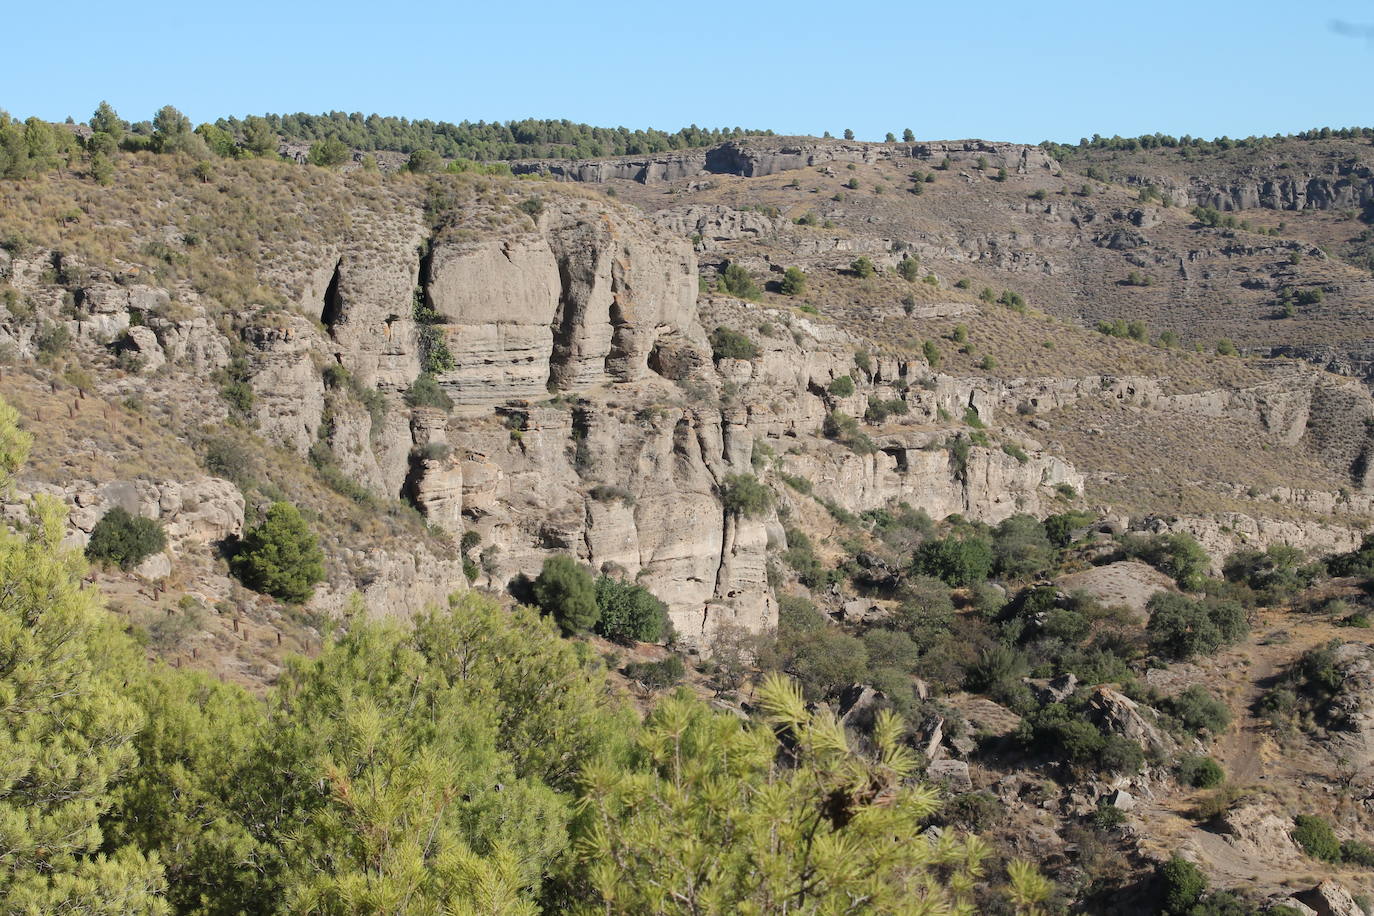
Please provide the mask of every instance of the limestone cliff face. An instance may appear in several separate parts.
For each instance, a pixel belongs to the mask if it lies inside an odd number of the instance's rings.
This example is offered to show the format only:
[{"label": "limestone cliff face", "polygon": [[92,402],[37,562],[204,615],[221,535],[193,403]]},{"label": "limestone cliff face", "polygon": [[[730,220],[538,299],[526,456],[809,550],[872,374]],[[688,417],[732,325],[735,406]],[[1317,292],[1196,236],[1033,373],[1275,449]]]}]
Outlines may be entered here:
[{"label": "limestone cliff face", "polygon": [[552,390],[581,391],[610,381],[633,382],[646,376],[650,356],[661,337],[701,336],[695,313],[695,259],[686,241],[656,232],[643,225],[571,202],[542,214],[538,228],[475,240],[437,239],[424,273],[426,298],[441,320],[439,331],[453,356],[454,368],[437,374],[440,382],[460,407],[490,405],[514,398],[538,398]]},{"label": "limestone cliff face", "polygon": [[515,174],[536,174],[567,181],[601,183],[613,180],[627,180],[647,184],[676,181],[691,177],[721,174],[756,177],[831,163],[869,163],[887,160],[904,159],[939,162],[947,157],[953,162],[974,162],[983,157],[994,167],[1021,174],[1039,170],[1058,175],[1059,164],[1038,147],[976,140],[932,143],[873,143],[805,138],[778,138],[758,137],[730,141],[708,149],[688,150],[649,156],[627,156],[596,160],[535,160],[510,163]]}]

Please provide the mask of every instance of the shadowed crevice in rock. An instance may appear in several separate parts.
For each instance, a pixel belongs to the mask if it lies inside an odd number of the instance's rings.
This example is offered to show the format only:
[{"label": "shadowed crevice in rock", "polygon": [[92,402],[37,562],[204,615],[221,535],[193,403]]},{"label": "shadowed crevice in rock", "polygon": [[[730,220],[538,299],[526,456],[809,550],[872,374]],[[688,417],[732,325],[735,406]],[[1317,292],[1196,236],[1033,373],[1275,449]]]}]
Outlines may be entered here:
[{"label": "shadowed crevice in rock", "polygon": [[340,284],[343,259],[339,258],[335,266],[330,280],[327,286],[323,299],[320,321],[332,333],[335,326],[343,320],[343,301],[340,292]]},{"label": "shadowed crevice in rock", "polygon": [[398,496],[402,500],[418,511],[422,511],[418,496],[425,470],[423,460],[418,452],[413,451],[409,456],[407,472]]},{"label": "shadowed crevice in rock", "polygon": [[561,390],[569,386],[576,374],[574,362],[573,346],[578,329],[578,308],[574,298],[570,259],[565,256],[557,258],[560,288],[558,306],[553,325],[553,345],[549,360],[548,390]]}]

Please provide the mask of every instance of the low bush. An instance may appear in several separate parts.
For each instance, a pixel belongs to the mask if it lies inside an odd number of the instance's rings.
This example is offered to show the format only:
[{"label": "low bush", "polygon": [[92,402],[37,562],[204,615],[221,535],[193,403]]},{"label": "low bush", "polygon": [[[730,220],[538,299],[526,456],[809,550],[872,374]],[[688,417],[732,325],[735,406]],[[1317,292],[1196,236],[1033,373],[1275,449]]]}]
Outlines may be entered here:
[{"label": "low bush", "polygon": [[1329,822],[1319,816],[1311,815],[1297,815],[1294,819],[1294,828],[1291,832],[1292,839],[1307,855],[1325,862],[1339,862],[1341,858],[1341,843],[1336,837]]},{"label": "low bush", "polygon": [[745,335],[735,330],[722,325],[717,327],[710,335],[710,341],[715,359],[720,360],[725,358],[751,360],[757,357],[759,352],[755,344]]},{"label": "low bush", "polygon": [[976,585],[986,579],[993,568],[994,560],[992,545],[987,539],[979,536],[950,536],[926,541],[916,551],[913,560],[913,570],[920,574],[935,577],[954,587],[967,587]]},{"label": "low bush", "polygon": [[685,667],[680,657],[672,654],[657,662],[636,662],[627,665],[624,671],[626,678],[636,681],[651,689],[662,690],[677,684],[685,674]]},{"label": "low bush", "polygon": [[1220,785],[1224,780],[1224,772],[1219,764],[1209,756],[1190,755],[1183,757],[1179,764],[1179,777],[1180,781],[1195,788],[1213,788]]},{"label": "low bush", "polygon": [[164,549],[166,545],[166,536],[160,524],[154,520],[132,515],[121,507],[117,506],[110,510],[95,524],[86,548],[86,556],[94,562],[115,565],[125,571],[137,566],[146,558]]},{"label": "low bush", "polygon": [[428,373],[424,373],[417,377],[405,394],[404,398],[407,404],[412,407],[427,407],[440,409],[446,411],[450,410],[453,405],[452,400],[440,386],[434,376]]}]

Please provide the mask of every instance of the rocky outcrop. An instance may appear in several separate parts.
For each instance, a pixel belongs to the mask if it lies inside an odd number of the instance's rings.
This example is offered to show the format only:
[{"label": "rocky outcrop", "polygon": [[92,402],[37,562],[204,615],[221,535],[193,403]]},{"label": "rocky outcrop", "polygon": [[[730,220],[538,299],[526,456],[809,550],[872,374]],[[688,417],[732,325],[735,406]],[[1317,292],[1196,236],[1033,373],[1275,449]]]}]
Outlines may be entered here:
[{"label": "rocky outcrop", "polygon": [[1364,916],[1364,910],[1357,904],[1349,891],[1339,883],[1329,879],[1321,882],[1309,890],[1296,895],[1297,899],[1308,906],[1319,916]]},{"label": "rocky outcrop", "polygon": [[323,415],[324,385],[317,363],[320,339],[314,325],[300,316],[283,312],[260,315],[242,330],[242,339],[249,349],[254,397],[252,415],[259,432],[267,438],[305,455],[316,440]]},{"label": "rocky outcrop", "polygon": [[702,339],[695,312],[696,270],[694,255],[685,241],[659,233],[645,226],[571,202],[544,214],[540,228],[474,240],[442,237],[435,242],[423,276],[426,299],[441,321],[436,327],[452,355],[453,368],[438,373],[439,381],[460,407],[484,407],[512,399],[541,397],[549,390],[579,391],[611,381],[636,381],[650,371],[650,357],[660,339],[676,335]]},{"label": "rocky outcrop", "polygon": [[1328,728],[1326,744],[1335,756],[1346,758],[1351,766],[1362,768],[1374,762],[1374,650],[1362,643],[1346,643],[1336,648],[1335,661],[1340,687],[1326,707],[1319,711]]},{"label": "rocky outcrop", "polygon": [[1299,850],[1290,835],[1291,821],[1278,815],[1261,804],[1243,804],[1230,809],[1221,816],[1217,825],[1227,842],[1241,854],[1255,860],[1277,864],[1281,862],[1292,862],[1299,858]]},{"label": "rocky outcrop", "polygon": [[1102,729],[1129,739],[1139,745],[1145,752],[1158,756],[1167,756],[1177,752],[1178,745],[1158,723],[1158,714],[1151,708],[1141,706],[1131,699],[1107,686],[1100,686],[1094,689],[1086,707],[1087,716]]},{"label": "rocky outcrop", "polygon": [[953,163],[975,163],[982,158],[991,166],[1022,174],[1035,171],[1059,174],[1058,163],[1038,147],[976,140],[929,143],[870,143],[810,138],[774,138],[760,137],[728,141],[713,148],[660,154],[652,156],[628,156],[591,160],[536,160],[511,162],[514,174],[537,174],[564,181],[595,182],[627,180],[649,185],[715,174],[758,177],[835,162],[853,163],[908,159],[939,163],[947,158]]},{"label": "rocky outcrop", "polygon": [[209,476],[201,476],[182,481],[116,480],[75,482],[62,487],[36,482],[16,493],[14,502],[6,504],[17,510],[32,493],[48,493],[68,504],[68,544],[83,547],[95,526],[112,508],[119,507],[132,514],[161,522],[173,555],[215,543],[243,532],[245,501],[237,487],[229,481]]}]

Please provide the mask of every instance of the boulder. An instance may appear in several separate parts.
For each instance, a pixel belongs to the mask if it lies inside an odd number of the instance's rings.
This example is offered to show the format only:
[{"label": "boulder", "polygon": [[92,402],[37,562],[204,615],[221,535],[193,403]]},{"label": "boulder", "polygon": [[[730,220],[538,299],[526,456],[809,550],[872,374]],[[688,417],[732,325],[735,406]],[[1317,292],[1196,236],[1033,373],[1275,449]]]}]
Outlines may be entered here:
[{"label": "boulder", "polygon": [[1100,728],[1134,741],[1147,753],[1167,756],[1177,751],[1177,743],[1157,723],[1158,715],[1155,710],[1138,704],[1124,695],[1106,686],[1098,686],[1093,692],[1087,706],[1087,714]]},{"label": "boulder", "polygon": [[1364,916],[1364,912],[1355,902],[1350,892],[1342,885],[1328,878],[1308,891],[1295,895],[1299,900],[1307,905],[1319,916]]},{"label": "boulder", "polygon": [[1294,861],[1299,858],[1299,850],[1290,835],[1291,821],[1258,804],[1244,804],[1231,809],[1221,816],[1217,826],[1229,844],[1243,854],[1263,861],[1278,862]]},{"label": "boulder", "polygon": [[881,703],[885,698],[884,694],[869,686],[855,684],[842,689],[837,699],[838,713],[841,722],[847,727],[866,732],[871,728]]},{"label": "boulder", "polygon": [[948,759],[933,760],[927,767],[926,775],[930,780],[945,785],[950,791],[957,792],[971,791],[973,787],[968,763],[963,761]]},{"label": "boulder", "polygon": [[1078,679],[1071,671],[1050,679],[1040,678],[1023,678],[1023,682],[1028,686],[1038,702],[1042,705],[1061,702],[1073,694],[1077,690]]},{"label": "boulder", "polygon": [[124,351],[134,355],[140,362],[139,372],[144,373],[152,373],[162,368],[167,361],[164,351],[153,330],[145,326],[134,326],[128,328],[125,335]]},{"label": "boulder", "polygon": [[146,558],[133,570],[134,574],[146,580],[153,581],[165,578],[171,574],[172,568],[171,560],[166,552],[162,551]]}]

